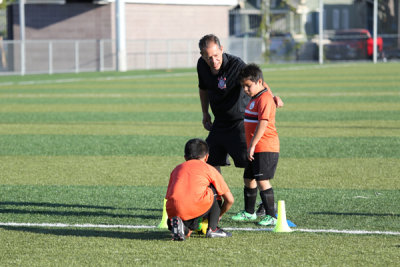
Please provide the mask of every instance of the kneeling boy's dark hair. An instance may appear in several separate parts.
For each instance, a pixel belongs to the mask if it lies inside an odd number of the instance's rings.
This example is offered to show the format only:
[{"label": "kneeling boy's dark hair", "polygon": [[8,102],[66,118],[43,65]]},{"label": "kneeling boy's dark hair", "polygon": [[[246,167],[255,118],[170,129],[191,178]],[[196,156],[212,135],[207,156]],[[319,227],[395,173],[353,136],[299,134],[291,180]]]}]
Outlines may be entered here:
[{"label": "kneeling boy's dark hair", "polygon": [[262,71],[258,65],[254,64],[247,64],[242,70],[239,75],[239,81],[241,82],[245,80],[250,80],[254,82],[257,82],[260,78],[263,82],[264,80]]},{"label": "kneeling boy's dark hair", "polygon": [[195,139],[191,139],[186,143],[185,148],[185,156],[186,160],[197,159],[203,158],[205,156],[209,153],[209,149],[207,144],[204,140],[196,138]]}]

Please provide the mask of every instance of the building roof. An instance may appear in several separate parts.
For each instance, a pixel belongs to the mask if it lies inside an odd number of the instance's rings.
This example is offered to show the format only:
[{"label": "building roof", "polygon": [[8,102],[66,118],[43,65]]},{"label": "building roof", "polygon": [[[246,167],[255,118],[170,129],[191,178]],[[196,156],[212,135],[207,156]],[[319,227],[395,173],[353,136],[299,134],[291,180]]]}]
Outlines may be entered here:
[{"label": "building roof", "polygon": [[[238,4],[238,0],[217,0],[219,1],[211,0],[125,0],[125,3],[148,4],[154,4],[177,5],[207,5],[228,6],[234,6]],[[67,0],[26,0],[25,3],[28,4],[65,4]],[[93,0],[93,3],[104,4],[115,2],[115,0]]]}]

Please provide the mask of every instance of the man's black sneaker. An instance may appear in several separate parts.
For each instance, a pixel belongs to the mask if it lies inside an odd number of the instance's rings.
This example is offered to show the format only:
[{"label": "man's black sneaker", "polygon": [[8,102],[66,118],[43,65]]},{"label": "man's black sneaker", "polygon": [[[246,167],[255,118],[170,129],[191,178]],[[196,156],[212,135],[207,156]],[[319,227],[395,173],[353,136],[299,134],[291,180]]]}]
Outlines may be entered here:
[{"label": "man's black sneaker", "polygon": [[222,229],[218,227],[217,228],[217,229],[213,231],[211,228],[209,228],[206,234],[206,238],[221,238],[230,237],[233,235],[229,232],[227,232]]},{"label": "man's black sneaker", "polygon": [[262,202],[261,202],[258,204],[258,208],[256,212],[257,217],[261,217],[265,216],[266,212],[264,206]]},{"label": "man's black sneaker", "polygon": [[185,239],[184,226],[183,222],[180,217],[176,217],[178,216],[171,218],[172,232],[172,236],[174,241],[184,241]]}]

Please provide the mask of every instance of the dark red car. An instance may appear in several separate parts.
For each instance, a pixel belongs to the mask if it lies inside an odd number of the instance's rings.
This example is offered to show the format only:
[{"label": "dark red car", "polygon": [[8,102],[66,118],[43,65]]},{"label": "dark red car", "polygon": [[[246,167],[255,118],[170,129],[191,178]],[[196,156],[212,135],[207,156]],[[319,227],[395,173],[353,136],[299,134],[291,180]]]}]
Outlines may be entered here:
[{"label": "dark red car", "polygon": [[[368,30],[364,29],[349,29],[347,30],[340,30],[336,31],[331,39],[331,43],[325,45],[325,58],[333,60],[340,60],[363,59],[368,59],[372,58],[373,54],[373,39],[370,34]],[[377,37],[377,44],[378,56],[382,56],[383,52],[383,42],[381,37]]]}]

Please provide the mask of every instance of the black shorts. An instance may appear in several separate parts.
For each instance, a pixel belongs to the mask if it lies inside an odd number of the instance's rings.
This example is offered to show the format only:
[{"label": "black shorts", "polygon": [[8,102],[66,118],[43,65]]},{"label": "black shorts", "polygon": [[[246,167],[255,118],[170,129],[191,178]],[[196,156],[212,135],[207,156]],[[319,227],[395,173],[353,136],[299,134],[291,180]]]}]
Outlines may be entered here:
[{"label": "black shorts", "polygon": [[254,160],[250,162],[248,166],[245,168],[244,175],[244,179],[254,179],[258,181],[261,180],[268,180],[273,179],[276,169],[279,157],[279,153],[275,152],[262,152],[260,153],[254,153]]},{"label": "black shorts", "polygon": [[228,155],[230,155],[233,160],[236,167],[244,168],[248,165],[247,154],[247,146],[246,141],[243,121],[239,121],[241,122],[237,122],[235,126],[229,129],[225,129],[213,128],[210,132],[206,140],[208,144],[209,148],[209,157],[207,163],[213,166],[229,166],[230,163]]}]

